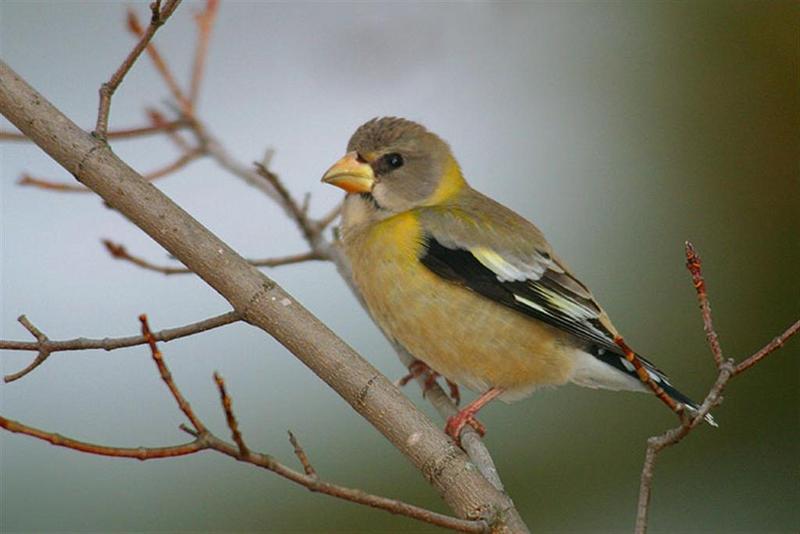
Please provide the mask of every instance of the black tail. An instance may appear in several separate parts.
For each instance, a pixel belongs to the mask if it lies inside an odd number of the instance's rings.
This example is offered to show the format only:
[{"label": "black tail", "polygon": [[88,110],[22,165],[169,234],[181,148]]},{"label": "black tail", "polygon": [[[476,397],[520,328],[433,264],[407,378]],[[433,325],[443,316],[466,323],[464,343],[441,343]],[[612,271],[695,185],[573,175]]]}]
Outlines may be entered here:
[{"label": "black tail", "polygon": [[[671,398],[684,405],[689,412],[695,413],[699,410],[699,405],[674,387],[669,381],[666,375],[645,358],[638,355],[637,356],[648,372],[650,379],[660,386],[667,394]],[[588,351],[593,355],[605,363],[626,374],[640,382],[640,379],[633,364],[626,359],[624,355],[610,351],[604,348],[594,346]],[[707,414],[704,419],[712,426],[717,427],[717,423],[711,415]]]}]

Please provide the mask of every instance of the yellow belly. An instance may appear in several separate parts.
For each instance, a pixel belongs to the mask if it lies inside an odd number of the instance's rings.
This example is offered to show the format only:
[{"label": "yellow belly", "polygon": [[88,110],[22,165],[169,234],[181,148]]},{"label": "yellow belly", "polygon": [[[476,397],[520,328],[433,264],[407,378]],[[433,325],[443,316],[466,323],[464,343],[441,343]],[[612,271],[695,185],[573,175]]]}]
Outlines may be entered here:
[{"label": "yellow belly", "polygon": [[575,360],[576,347],[568,335],[555,328],[496,303],[454,283],[445,281],[418,261],[419,248],[417,220],[412,214],[403,214],[386,220],[364,232],[350,237],[344,243],[353,267],[355,281],[373,316],[385,332],[400,343],[413,355],[450,380],[480,393],[494,386],[506,390],[503,400],[514,400],[530,393],[536,386],[562,384],[571,378]]}]

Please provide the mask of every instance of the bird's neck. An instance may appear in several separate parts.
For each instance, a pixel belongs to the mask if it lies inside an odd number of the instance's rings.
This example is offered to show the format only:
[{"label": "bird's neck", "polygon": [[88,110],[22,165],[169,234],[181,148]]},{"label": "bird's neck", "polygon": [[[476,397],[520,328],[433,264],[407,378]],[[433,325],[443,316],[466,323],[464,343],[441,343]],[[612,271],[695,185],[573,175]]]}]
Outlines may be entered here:
[{"label": "bird's neck", "polygon": [[448,155],[444,165],[443,175],[441,180],[431,196],[426,201],[424,205],[428,206],[439,205],[445,202],[464,190],[467,185],[462,173],[459,165],[453,156],[449,154]]}]

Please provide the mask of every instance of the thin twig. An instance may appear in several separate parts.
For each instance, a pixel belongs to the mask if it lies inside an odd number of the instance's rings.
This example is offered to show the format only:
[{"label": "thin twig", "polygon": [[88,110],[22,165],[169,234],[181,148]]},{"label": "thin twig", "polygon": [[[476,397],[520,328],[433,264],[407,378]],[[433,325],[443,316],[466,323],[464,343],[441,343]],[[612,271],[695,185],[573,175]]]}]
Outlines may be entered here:
[{"label": "thin twig", "polygon": [[[29,333],[37,340],[35,344],[38,351],[37,355],[31,363],[19,372],[5,376],[5,382],[7,383],[22,377],[30,372],[46,361],[53,351],[49,345],[50,339],[40,330],[23,314],[18,317],[18,320]],[[2,343],[0,340],[0,347],[2,347]]]},{"label": "thin twig", "polygon": [[[185,95],[183,91],[178,84],[171,70],[155,45],[148,40],[146,50],[156,69],[162,77],[179,106],[182,112],[190,119],[193,115],[193,110],[191,101]],[[136,14],[133,10],[129,10],[127,21],[129,31],[135,35],[143,39],[150,27],[146,31],[142,26]],[[178,4],[181,0],[173,0]]]},{"label": "thin twig", "polygon": [[702,272],[702,262],[695,248],[691,242],[687,241],[685,243],[686,266],[690,273],[692,278],[692,282],[695,289],[703,321],[705,334],[711,350],[715,363],[718,368],[722,365],[723,357],[718,335],[715,330],[713,322],[710,304],[708,297],[704,278]]},{"label": "thin twig", "polygon": [[[83,185],[64,182],[59,182],[33,177],[28,174],[23,174],[17,182],[20,185],[61,192],[80,193],[89,193],[93,191]],[[180,170],[184,167],[204,154],[204,151],[200,148],[195,148],[183,154],[173,162],[168,164],[163,167],[142,175],[147,180],[151,182],[167,176]]]},{"label": "thin twig", "polygon": [[[110,140],[130,139],[171,132],[178,130],[187,126],[186,121],[179,119],[178,120],[166,121],[158,126],[154,125],[113,130],[106,133],[106,138]],[[0,141],[11,141],[30,142],[29,138],[20,132],[0,131]]]},{"label": "thin twig", "polygon": [[295,436],[291,431],[288,431],[289,440],[293,447],[296,456],[300,462],[304,470],[305,474],[316,479],[318,478],[318,474],[313,466],[304,450]]},{"label": "thin twig", "polygon": [[203,78],[210,40],[210,36],[218,10],[219,4],[219,0],[207,0],[205,9],[194,16],[198,27],[198,37],[193,66],[189,95],[189,100],[192,104],[193,108],[196,109],[197,100],[201,83]]},{"label": "thin twig", "polygon": [[[0,350],[12,350],[35,351],[45,348],[53,352],[88,350],[101,350],[110,351],[144,344],[149,341],[142,335],[114,338],[103,338],[93,339],[83,337],[59,341],[47,340],[43,342],[32,342],[0,340]],[[165,329],[151,333],[157,342],[165,342],[199,333],[237,322],[241,319],[237,313],[232,311],[193,323],[177,327]]]},{"label": "thin twig", "polygon": [[[170,139],[182,153],[190,152],[191,148],[189,142],[176,130],[167,130],[166,134]],[[160,125],[168,124],[170,121],[166,118],[162,112],[149,106],[145,111],[151,123],[156,127]],[[185,121],[189,123],[191,121]]]},{"label": "thin twig", "polygon": [[733,359],[725,359],[714,326],[700,259],[693,245],[686,241],[686,266],[690,273],[697,294],[709,347],[719,372],[715,382],[701,405],[691,418],[684,418],[681,425],[656,436],[648,438],[644,462],[641,473],[635,530],[635,534],[645,534],[647,530],[649,510],[655,465],[658,453],[670,446],[677,444],[702,422],[712,409],[722,402],[722,392],[732,378],[745,371],[782,346],[790,338],[800,330],[800,320],[796,322],[776,338],[737,365]]},{"label": "thin twig", "polygon": [[146,340],[150,348],[152,357],[159,371],[161,377],[172,394],[177,404],[192,424],[192,425],[199,435],[207,434],[207,429],[194,412],[189,403],[182,394],[173,379],[171,373],[165,363],[162,355],[160,351],[157,347],[156,340],[150,329],[146,314],[141,314],[139,318],[142,328],[142,333]]},{"label": "thin twig", "polygon": [[[54,341],[47,338],[37,338],[37,342],[12,341],[0,340],[0,350],[11,350],[38,351],[37,357],[26,367],[18,372],[6,375],[3,380],[7,383],[20,379],[32,371],[47,359],[52,353],[64,351],[74,351],[100,349],[108,351],[145,344],[149,341],[142,335],[117,338],[91,339],[82,337],[63,341]],[[236,312],[230,312],[207,319],[178,327],[165,329],[151,334],[158,341],[164,342],[192,335],[230,324],[241,320]],[[23,325],[31,322],[23,315],[19,320]]]},{"label": "thin twig", "polygon": [[99,139],[106,139],[111,101],[112,96],[141,53],[148,45],[159,27],[163,25],[179,5],[182,0],[166,0],[164,7],[161,7],[161,0],[155,0],[151,5],[151,21],[147,29],[140,32],[140,40],[107,82],[102,85],[99,92],[100,97],[97,120],[94,133]]},{"label": "thin twig", "polygon": [[245,459],[249,454],[249,450],[245,443],[242,435],[238,427],[238,423],[232,409],[232,400],[227,392],[224,381],[220,374],[215,372],[213,377],[218,389],[222,406],[226,417],[226,421],[231,433],[233,441],[237,444],[240,456]]},{"label": "thin twig", "polygon": [[800,331],[800,319],[780,335],[771,341],[761,349],[749,357],[738,364],[735,369],[733,374],[737,375],[745,371],[776,350],[782,347],[789,339]]},{"label": "thin twig", "polygon": [[[144,269],[168,275],[183,274],[189,274],[194,272],[184,267],[177,267],[158,265],[148,261],[138,256],[133,255],[129,253],[124,245],[105,239],[101,241],[113,258],[129,262]],[[274,267],[300,263],[308,261],[314,261],[326,259],[315,252],[309,250],[309,252],[273,258],[252,259],[248,260],[250,264],[259,267]]]},{"label": "thin twig", "polygon": [[319,233],[319,227],[312,221],[311,221],[303,210],[301,205],[297,203],[276,173],[272,172],[268,167],[268,164],[271,154],[268,150],[263,161],[254,163],[257,173],[263,178],[267,180],[277,193],[287,207],[291,217],[296,223],[302,232],[307,241],[312,242]]},{"label": "thin twig", "polygon": [[0,416],[0,427],[14,433],[21,433],[47,442],[53,445],[87,453],[110,457],[120,457],[144,460],[182,456],[192,454],[209,447],[196,440],[191,442],[173,446],[153,448],[143,447],[127,448],[110,446],[85,442],[35,428],[13,420]]}]

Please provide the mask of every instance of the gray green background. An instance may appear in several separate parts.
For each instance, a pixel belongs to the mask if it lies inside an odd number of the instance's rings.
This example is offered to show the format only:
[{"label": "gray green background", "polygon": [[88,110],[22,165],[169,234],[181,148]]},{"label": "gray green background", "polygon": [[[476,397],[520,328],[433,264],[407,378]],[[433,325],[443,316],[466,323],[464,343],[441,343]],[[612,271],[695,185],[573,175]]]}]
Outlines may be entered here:
[{"label": "gray green background", "polygon": [[[322,173],[341,153],[358,124],[376,115],[400,115],[423,122],[450,142],[471,184],[536,222],[609,311],[630,344],[662,366],[685,392],[699,397],[715,377],[690,281],[683,265],[683,240],[694,240],[703,258],[719,332],[727,355],[741,359],[800,317],[800,184],[798,180],[798,3],[783,2],[557,3],[503,4],[277,4],[224,2],[215,32],[199,112],[241,161],[258,160],[268,146],[275,149],[274,168],[297,196],[311,191],[314,215],[333,207],[341,193],[318,182]],[[266,473],[214,454],[143,463],[82,455],[16,435],[0,433],[0,531],[432,531],[409,520],[310,493]],[[138,313],[149,312],[154,329],[174,326],[226,311],[223,300],[194,277],[168,278],[111,260],[98,242],[108,236],[153,260],[170,262],[163,250],[93,196],[61,195],[14,185],[21,172],[68,181],[70,177],[32,145],[0,145],[2,338],[23,339],[29,335],[14,320],[23,312],[54,339],[135,334]],[[660,402],[643,395],[594,391],[569,387],[540,392],[515,405],[491,405],[481,414],[499,470],[524,517],[535,532],[631,531],[645,439],[676,423]],[[178,383],[213,430],[227,434],[210,374],[217,369],[226,377],[248,444],[293,464],[286,428],[296,432],[324,478],[441,510],[444,505],[409,463],[328,388],[274,341],[250,327],[239,325],[162,346]],[[800,527],[798,384],[799,339],[732,384],[716,414],[720,429],[702,428],[659,459],[653,496],[652,532],[797,532]],[[180,418],[144,347],[121,351],[58,354],[20,383],[0,384],[0,414],[85,440],[128,446],[155,446],[181,441]],[[98,89],[134,43],[123,29],[125,3],[18,2],[0,3],[0,56],[80,125],[93,125]],[[157,185],[245,256],[300,253],[303,240],[272,203],[205,160]],[[269,274],[391,378],[404,369],[329,264],[314,263],[272,270]],[[144,123],[144,106],[162,104],[169,95],[146,59],[137,64],[113,101],[112,128]],[[185,81],[194,48],[193,3],[185,3],[156,39],[171,65]],[[140,172],[157,168],[176,156],[169,141],[155,138],[115,143],[114,149]],[[32,355],[5,351],[0,357],[4,374],[25,366]],[[406,393],[429,413],[415,385]],[[130,3],[146,18],[146,2]]]}]

